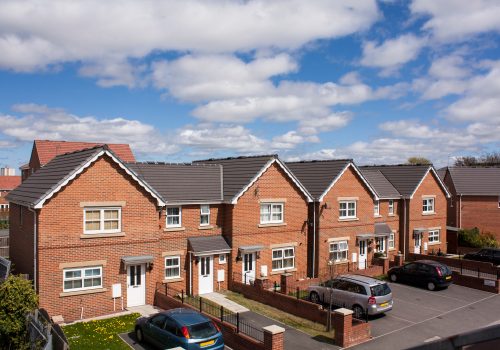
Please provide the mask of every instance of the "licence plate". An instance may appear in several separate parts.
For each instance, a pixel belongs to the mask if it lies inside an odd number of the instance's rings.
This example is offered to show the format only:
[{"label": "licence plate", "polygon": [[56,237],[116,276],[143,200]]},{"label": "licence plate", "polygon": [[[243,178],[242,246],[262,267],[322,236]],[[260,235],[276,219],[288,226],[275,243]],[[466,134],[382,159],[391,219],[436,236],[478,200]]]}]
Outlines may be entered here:
[{"label": "licence plate", "polygon": [[209,341],[208,341],[200,343],[200,346],[203,347],[209,346],[214,344],[215,342],[215,340],[211,340]]},{"label": "licence plate", "polygon": [[387,302],[380,304],[380,307],[385,307],[389,305],[389,303]]},{"label": "licence plate", "polygon": [[449,280],[451,279],[451,276],[445,276],[447,277],[444,279]]}]

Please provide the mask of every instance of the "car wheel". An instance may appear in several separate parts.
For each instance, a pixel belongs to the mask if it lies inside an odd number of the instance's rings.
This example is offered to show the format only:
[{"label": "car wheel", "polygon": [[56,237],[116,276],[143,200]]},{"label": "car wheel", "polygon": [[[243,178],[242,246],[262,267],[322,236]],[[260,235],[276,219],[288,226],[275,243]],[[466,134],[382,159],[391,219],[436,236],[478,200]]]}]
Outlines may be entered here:
[{"label": "car wheel", "polygon": [[320,299],[318,293],[314,292],[311,292],[310,296],[309,297],[310,301],[314,303],[318,304],[320,303]]},{"label": "car wheel", "polygon": [[393,282],[396,282],[397,281],[397,277],[396,274],[391,274],[390,276],[390,280]]},{"label": "car wheel", "polygon": [[353,308],[354,317],[359,319],[363,317],[364,313],[364,311],[362,307],[358,305],[354,305]]},{"label": "car wheel", "polygon": [[137,327],[135,331],[135,334],[138,342],[141,343],[144,341],[144,338],[142,330],[138,327]]},{"label": "car wheel", "polygon": [[428,282],[427,287],[427,289],[431,291],[435,290],[436,286],[433,282]]}]

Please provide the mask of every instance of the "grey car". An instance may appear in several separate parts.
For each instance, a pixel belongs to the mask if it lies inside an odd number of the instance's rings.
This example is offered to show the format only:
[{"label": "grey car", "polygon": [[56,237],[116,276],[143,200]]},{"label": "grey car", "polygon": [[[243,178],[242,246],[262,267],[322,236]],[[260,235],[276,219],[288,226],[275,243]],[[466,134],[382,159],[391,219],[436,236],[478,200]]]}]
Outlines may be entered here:
[{"label": "grey car", "polygon": [[355,318],[360,318],[364,315],[374,315],[384,313],[391,310],[393,306],[392,291],[386,282],[360,275],[343,275],[319,284],[308,287],[309,297],[310,301],[317,303],[330,304],[330,297],[332,297],[332,305],[336,307],[345,307],[353,310]]}]

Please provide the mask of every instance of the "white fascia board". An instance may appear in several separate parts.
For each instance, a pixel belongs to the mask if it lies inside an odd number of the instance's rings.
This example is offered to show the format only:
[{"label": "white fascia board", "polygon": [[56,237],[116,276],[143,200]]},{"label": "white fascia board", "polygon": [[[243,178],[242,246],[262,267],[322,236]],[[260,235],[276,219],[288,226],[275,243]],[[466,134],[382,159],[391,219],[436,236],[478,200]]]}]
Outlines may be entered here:
[{"label": "white fascia board", "polygon": [[282,162],[280,159],[276,159],[277,163],[289,177],[294,183],[302,192],[306,197],[308,202],[313,202],[313,198],[309,192],[307,190],[293,174],[289,170]]},{"label": "white fascia board", "polygon": [[142,187],[149,193],[157,200],[158,206],[164,206],[167,204],[159,197],[132,172],[118,159],[109,152],[105,150],[102,150],[91,158],[84,164],[74,171],[61,182],[56,188],[52,190],[39,200],[34,206],[35,209],[41,209],[46,201],[52,197],[57,193],[72,180],[97,160],[104,154],[106,154],[128,174]]},{"label": "white fascia board", "polygon": [[432,166],[429,166],[429,167],[424,175],[421,179],[413,192],[409,198],[412,199],[413,199],[414,195],[429,173],[432,172],[437,180],[438,183],[444,190],[446,194],[446,198],[450,198],[451,196],[448,190],[441,180],[440,179],[437,173]]},{"label": "white fascia board", "polygon": [[352,162],[349,162],[344,168],[332,182],[319,198],[319,202],[322,202],[324,198],[326,195],[342,176],[348,168],[352,166],[355,171],[373,194],[375,200],[379,200],[378,194],[374,191],[374,189],[370,186],[362,175],[356,167]]},{"label": "white fascia board", "polygon": [[272,159],[267,163],[266,164],[257,175],[253,177],[251,181],[231,200],[231,204],[237,204],[238,199],[259,179],[263,174],[276,160],[276,158],[275,158],[273,159]]}]

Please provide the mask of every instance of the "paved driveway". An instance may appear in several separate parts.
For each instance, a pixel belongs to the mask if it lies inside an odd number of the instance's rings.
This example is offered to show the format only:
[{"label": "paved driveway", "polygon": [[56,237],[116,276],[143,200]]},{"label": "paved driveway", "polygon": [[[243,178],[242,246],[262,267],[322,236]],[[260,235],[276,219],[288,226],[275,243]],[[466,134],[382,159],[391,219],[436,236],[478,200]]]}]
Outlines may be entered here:
[{"label": "paved driveway", "polygon": [[500,296],[490,293],[455,285],[451,285],[448,289],[431,292],[420,288],[400,284],[388,283],[393,291],[394,309],[387,314],[370,320],[373,339],[366,343],[353,347],[357,349],[401,349],[486,326],[500,321]]}]

